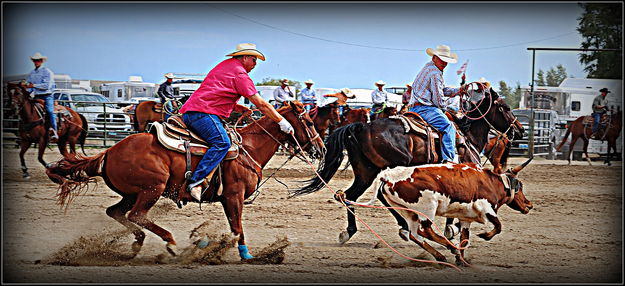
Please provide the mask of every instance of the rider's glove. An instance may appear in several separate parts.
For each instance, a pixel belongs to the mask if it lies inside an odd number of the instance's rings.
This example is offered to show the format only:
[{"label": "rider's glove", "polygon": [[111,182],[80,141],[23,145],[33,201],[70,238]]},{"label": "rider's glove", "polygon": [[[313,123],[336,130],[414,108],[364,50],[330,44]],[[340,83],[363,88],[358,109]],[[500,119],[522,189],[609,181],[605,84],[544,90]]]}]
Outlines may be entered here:
[{"label": "rider's glove", "polygon": [[294,130],[292,126],[286,119],[282,118],[283,119],[279,122],[278,123],[280,127],[281,131],[286,132],[284,133],[294,134]]}]

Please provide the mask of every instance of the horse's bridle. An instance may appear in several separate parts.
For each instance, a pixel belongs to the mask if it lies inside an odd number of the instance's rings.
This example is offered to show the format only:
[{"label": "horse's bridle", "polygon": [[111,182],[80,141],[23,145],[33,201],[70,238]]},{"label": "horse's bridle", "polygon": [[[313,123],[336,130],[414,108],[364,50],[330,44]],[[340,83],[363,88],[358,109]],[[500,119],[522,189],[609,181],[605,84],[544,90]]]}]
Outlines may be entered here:
[{"label": "horse's bridle", "polygon": [[[469,111],[463,110],[463,104],[461,101],[461,109],[467,118],[473,120],[477,120],[482,119],[488,124],[489,128],[495,132],[499,136],[507,136],[506,134],[512,130],[512,137],[513,139],[516,132],[513,127],[518,120],[519,119],[514,115],[514,120],[510,123],[506,131],[502,132],[495,128],[489,121],[486,116],[490,111],[493,106],[494,101],[497,105],[501,99],[499,98],[495,100],[489,100],[489,106],[487,110],[483,113],[479,108],[479,107],[487,94],[489,98],[493,95],[488,91],[486,91],[485,86],[481,83],[477,82],[478,85],[481,85],[485,92],[484,93],[485,95],[475,107]],[[472,112],[476,109],[480,114],[480,116],[476,118],[472,118],[466,115],[466,113]],[[498,106],[499,111],[503,114],[505,114],[502,106]]]},{"label": "horse's bridle", "polygon": [[[36,126],[44,123],[44,116],[36,107],[34,108],[36,112],[39,117],[39,119],[29,122],[25,122],[21,115],[21,112],[24,108],[27,103],[23,102],[21,104],[17,104],[14,100],[16,89],[21,87],[17,86],[12,89],[8,92],[11,98],[11,106],[15,109],[15,113],[19,120],[18,123],[21,123],[27,131],[31,129]],[[30,101],[30,98],[21,98],[26,101]],[[31,105],[35,106],[35,103],[31,101]],[[24,97],[23,94],[20,96]]]},{"label": "horse's bridle", "polygon": [[[297,113],[291,106],[292,111],[296,114],[299,122],[302,126],[305,131],[308,138],[307,142],[302,146],[302,150],[299,149],[299,147],[295,150],[294,154],[299,154],[300,151],[303,151],[308,145],[312,143],[312,141],[318,139],[321,135],[317,134],[313,136],[311,132],[304,121],[304,117],[307,113],[305,109],[302,113]],[[256,124],[267,134],[285,150],[290,150],[286,146],[277,139],[253,118],[248,115],[252,114],[248,112],[241,116],[241,118],[246,116],[252,119],[252,124]],[[292,136],[295,141],[297,141],[296,136]],[[321,153],[321,150],[315,150]]]}]

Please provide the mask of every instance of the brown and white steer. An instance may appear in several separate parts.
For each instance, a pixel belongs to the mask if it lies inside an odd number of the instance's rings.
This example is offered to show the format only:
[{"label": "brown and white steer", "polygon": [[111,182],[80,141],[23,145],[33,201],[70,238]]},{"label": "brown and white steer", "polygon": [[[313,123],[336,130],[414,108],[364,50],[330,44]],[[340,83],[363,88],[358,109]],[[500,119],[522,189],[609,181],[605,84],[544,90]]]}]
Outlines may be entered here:
[{"label": "brown and white steer", "polygon": [[460,241],[468,240],[470,223],[474,222],[483,223],[490,221],[494,226],[493,230],[477,235],[485,240],[489,240],[502,231],[502,227],[497,215],[497,211],[501,206],[506,205],[524,214],[528,213],[533,207],[532,203],[524,196],[522,183],[515,178],[519,171],[525,167],[531,160],[531,158],[524,163],[501,174],[497,174],[489,169],[482,168],[473,163],[459,164],[444,164],[424,165],[416,167],[397,167],[387,169],[378,174],[381,185],[373,184],[372,187],[377,188],[376,197],[381,193],[391,206],[419,211],[423,216],[411,211],[399,209],[397,210],[408,224],[410,231],[409,238],[422,247],[431,254],[439,261],[446,261],[445,257],[426,242],[423,237],[436,242],[446,247],[456,254],[456,263],[464,266],[468,265],[464,258],[464,250],[456,251],[453,244],[432,229],[432,220],[437,216],[459,219],[461,230]]}]

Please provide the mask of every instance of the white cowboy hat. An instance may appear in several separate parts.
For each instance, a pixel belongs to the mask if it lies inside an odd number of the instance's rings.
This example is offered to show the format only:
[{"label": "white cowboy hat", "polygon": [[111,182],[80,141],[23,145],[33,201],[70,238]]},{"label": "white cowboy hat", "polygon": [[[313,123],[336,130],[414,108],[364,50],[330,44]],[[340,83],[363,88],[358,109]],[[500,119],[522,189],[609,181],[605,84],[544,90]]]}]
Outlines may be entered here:
[{"label": "white cowboy hat", "polygon": [[47,59],[47,57],[42,55],[38,52],[37,52],[32,56],[30,57],[32,61],[33,60],[40,59],[44,61],[48,60]]},{"label": "white cowboy hat", "polygon": [[488,87],[490,87],[490,81],[487,80],[483,77],[482,76],[479,80],[479,82],[483,83]]},{"label": "white cowboy hat", "polygon": [[231,53],[225,56],[229,56],[250,55],[255,56],[258,58],[264,61],[265,59],[264,55],[256,49],[256,45],[255,44],[247,43],[241,43],[236,46],[236,51]]},{"label": "white cowboy hat", "polygon": [[384,81],[380,80],[375,83],[377,85],[385,85],[386,83]]},{"label": "white cowboy hat", "polygon": [[426,53],[430,56],[434,56],[435,55],[439,57],[442,60],[448,63],[456,63],[457,61],[457,54],[455,53],[451,53],[450,51],[450,47],[446,45],[438,45],[435,50],[431,48],[426,49]]},{"label": "white cowboy hat", "polygon": [[303,83],[308,84],[314,84],[314,82],[310,79],[307,80]]},{"label": "white cowboy hat", "polygon": [[174,77],[173,73],[168,73],[164,75],[165,77],[169,79],[173,79]]},{"label": "white cowboy hat", "polygon": [[340,92],[344,94],[344,95],[348,97],[352,96],[352,93],[350,89],[348,88],[344,88],[340,89]]}]

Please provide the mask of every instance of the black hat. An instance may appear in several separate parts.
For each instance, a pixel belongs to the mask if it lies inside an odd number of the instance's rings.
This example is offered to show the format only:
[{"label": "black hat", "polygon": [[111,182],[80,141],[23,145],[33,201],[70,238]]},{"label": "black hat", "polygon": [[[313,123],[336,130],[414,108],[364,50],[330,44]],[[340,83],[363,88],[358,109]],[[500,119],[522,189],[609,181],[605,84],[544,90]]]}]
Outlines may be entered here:
[{"label": "black hat", "polygon": [[601,92],[609,93],[612,91],[610,91],[606,88],[601,88],[603,89],[599,90]]}]

